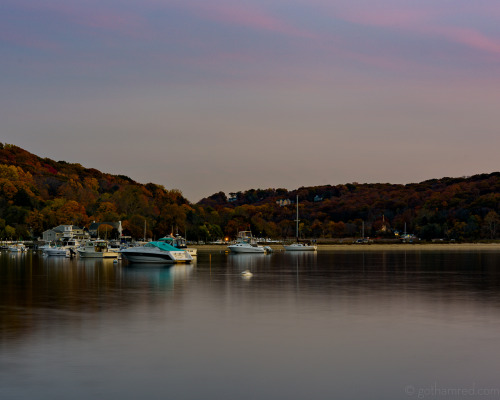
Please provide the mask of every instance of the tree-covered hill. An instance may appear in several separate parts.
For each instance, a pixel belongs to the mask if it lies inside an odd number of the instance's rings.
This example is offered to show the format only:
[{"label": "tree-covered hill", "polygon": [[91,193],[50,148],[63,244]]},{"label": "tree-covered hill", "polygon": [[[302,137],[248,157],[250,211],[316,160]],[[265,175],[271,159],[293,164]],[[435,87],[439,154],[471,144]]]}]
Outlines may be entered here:
[{"label": "tree-covered hill", "polygon": [[71,224],[86,227],[92,222],[116,221],[121,220],[126,234],[136,238],[144,237],[144,222],[148,228],[147,237],[159,237],[176,231],[192,240],[213,240],[225,237],[235,238],[237,231],[251,229],[255,235],[276,238],[294,237],[295,233],[295,198],[299,196],[301,236],[312,238],[336,238],[360,236],[363,228],[366,236],[394,237],[394,230],[411,232],[424,239],[440,238],[462,240],[494,239],[499,234],[500,172],[457,178],[444,178],[403,185],[385,183],[365,184],[354,183],[299,188],[295,190],[279,189],[252,189],[227,195],[221,191],[195,204],[190,204],[178,189],[168,189],[154,183],[140,184],[125,176],[108,174],[76,164],[39,157],[16,146],[0,143],[0,239],[39,237],[44,230],[63,224]]},{"label": "tree-covered hill", "polygon": [[94,169],[85,168],[80,165],[39,157],[16,146],[0,143],[0,238],[18,238],[39,237],[43,231],[61,224],[70,224],[87,227],[90,222],[116,221],[122,220],[125,232],[136,237],[144,237],[144,221],[148,229],[147,234],[151,237],[171,232],[173,226],[185,227],[187,215],[194,211],[178,189],[168,190],[161,186],[151,183],[142,185],[125,176],[106,174]]},{"label": "tree-covered hill", "polygon": [[393,231],[411,232],[423,239],[441,238],[445,239],[466,240],[491,239],[496,238],[500,230],[499,208],[500,204],[500,172],[467,177],[434,179],[422,182],[403,185],[385,183],[369,184],[353,183],[333,186],[329,185],[310,187],[304,187],[291,191],[284,189],[250,190],[243,192],[233,193],[227,198],[224,193],[217,193],[199,202],[206,208],[222,215],[221,220],[228,221],[225,225],[226,231],[232,234],[245,221],[250,221],[252,229],[270,236],[292,236],[294,231],[294,206],[278,206],[277,201],[289,200],[293,201],[299,195],[301,230],[306,237],[326,237],[335,238],[359,236],[363,228],[367,236],[379,236],[394,237]]}]

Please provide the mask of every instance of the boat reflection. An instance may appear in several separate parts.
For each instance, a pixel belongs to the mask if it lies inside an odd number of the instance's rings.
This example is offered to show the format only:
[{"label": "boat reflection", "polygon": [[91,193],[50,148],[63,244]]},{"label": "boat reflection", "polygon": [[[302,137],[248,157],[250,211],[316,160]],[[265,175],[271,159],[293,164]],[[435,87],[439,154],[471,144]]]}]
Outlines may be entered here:
[{"label": "boat reflection", "polygon": [[287,251],[289,252],[284,252],[282,256],[283,256],[286,263],[291,264],[295,266],[299,265],[304,266],[315,264],[317,261],[317,256],[318,256],[317,252],[310,251],[302,252],[298,252],[291,251],[293,252]]},{"label": "boat reflection", "polygon": [[174,265],[170,264],[162,264],[158,265],[152,264],[137,264],[126,264],[121,267],[120,274],[123,282],[128,284],[135,283],[146,283],[158,289],[172,289],[176,285],[188,280],[194,269],[194,266],[190,264],[178,264]]},{"label": "boat reflection", "polygon": [[256,270],[269,268],[270,262],[272,256],[264,254],[253,254],[237,253],[235,254],[229,254],[227,259],[228,261],[228,267],[234,270],[234,272],[241,274],[242,272],[247,271],[254,273]]}]

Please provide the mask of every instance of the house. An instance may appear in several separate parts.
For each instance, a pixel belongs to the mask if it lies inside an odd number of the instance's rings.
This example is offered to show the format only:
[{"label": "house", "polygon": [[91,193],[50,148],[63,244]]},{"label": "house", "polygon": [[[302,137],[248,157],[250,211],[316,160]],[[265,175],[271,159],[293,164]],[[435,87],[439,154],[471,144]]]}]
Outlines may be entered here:
[{"label": "house", "polygon": [[63,240],[75,239],[80,240],[84,240],[89,238],[89,234],[84,229],[77,226],[71,225],[60,225],[56,227],[43,232],[42,235],[43,241],[47,242]]},{"label": "house", "polygon": [[277,201],[276,202],[280,207],[289,205],[293,204],[293,201],[289,199],[281,199]]}]

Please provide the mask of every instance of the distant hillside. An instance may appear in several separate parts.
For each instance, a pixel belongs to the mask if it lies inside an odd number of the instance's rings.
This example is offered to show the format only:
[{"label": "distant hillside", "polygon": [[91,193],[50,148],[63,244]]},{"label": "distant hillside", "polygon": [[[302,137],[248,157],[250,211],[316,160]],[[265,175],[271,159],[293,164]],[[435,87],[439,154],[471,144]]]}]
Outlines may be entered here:
[{"label": "distant hillside", "polygon": [[384,183],[368,184],[355,183],[306,187],[290,191],[283,189],[252,189],[227,195],[220,192],[202,200],[197,204],[190,204],[177,189],[167,189],[154,183],[140,184],[125,176],[108,174],[76,164],[41,158],[16,146],[0,143],[0,239],[38,237],[45,230],[61,224],[72,224],[85,227],[91,222],[121,221],[125,233],[137,238],[144,237],[144,222],[146,222],[148,237],[160,237],[173,232],[178,232],[192,240],[210,241],[224,237],[234,238],[239,230],[252,230],[255,235],[276,238],[292,238],[295,234],[295,198],[299,196],[301,236],[309,238],[340,238],[361,236],[363,227],[366,236],[388,238],[395,238],[395,231],[413,233],[423,239],[437,238],[463,240],[496,239],[499,233],[500,172],[457,178],[445,178],[404,185]]},{"label": "distant hillside", "polygon": [[125,232],[136,237],[144,237],[144,222],[146,221],[148,237],[164,235],[171,232],[173,226],[186,226],[186,214],[193,211],[188,202],[177,189],[168,190],[161,186],[151,183],[144,185],[138,183],[126,176],[106,174],[94,169],[85,168],[80,165],[39,157],[16,146],[0,143],[0,238],[12,238],[38,236],[45,230],[61,224],[72,224],[85,227],[92,221],[115,221],[122,220]]},{"label": "distant hillside", "polygon": [[438,238],[460,240],[495,239],[500,231],[500,219],[498,215],[500,203],[500,172],[467,177],[434,179],[418,183],[400,185],[384,183],[370,184],[353,183],[333,186],[329,185],[310,187],[304,187],[291,191],[284,189],[252,189],[244,192],[230,193],[228,198],[224,193],[217,193],[200,201],[201,205],[216,210],[224,215],[223,220],[236,221],[250,220],[252,228],[271,236],[292,236],[294,227],[294,206],[278,206],[276,202],[293,201],[299,195],[301,230],[306,237],[328,237],[335,238],[360,236],[363,225],[368,236],[394,237],[394,230],[414,233],[424,239]]}]

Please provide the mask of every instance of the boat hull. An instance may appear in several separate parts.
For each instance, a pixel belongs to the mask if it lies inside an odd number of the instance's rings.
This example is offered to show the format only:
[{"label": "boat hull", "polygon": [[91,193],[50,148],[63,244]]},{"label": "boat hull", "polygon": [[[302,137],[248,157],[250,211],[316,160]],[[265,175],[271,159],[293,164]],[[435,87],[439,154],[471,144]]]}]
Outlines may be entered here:
[{"label": "boat hull", "polygon": [[317,246],[313,245],[297,244],[292,244],[290,245],[285,245],[284,247],[286,251],[315,251],[317,250]]},{"label": "boat hull", "polygon": [[96,252],[80,251],[79,249],[78,253],[81,258],[96,259],[101,259],[110,258],[110,259],[114,258],[118,258],[119,253],[113,252]]},{"label": "boat hull", "polygon": [[46,248],[48,249],[44,249],[43,254],[47,256],[62,256],[69,257],[70,255],[70,250],[68,249]]},{"label": "boat hull", "polygon": [[146,251],[142,249],[137,249],[137,250],[129,248],[120,252],[123,258],[129,262],[134,263],[188,263],[192,261],[192,256],[188,253],[184,251],[164,251],[160,250],[156,251]]},{"label": "boat hull", "polygon": [[236,253],[259,253],[261,254],[266,252],[266,250],[264,247],[258,246],[247,245],[235,244],[236,245],[232,245],[228,246],[228,248],[231,252]]}]

